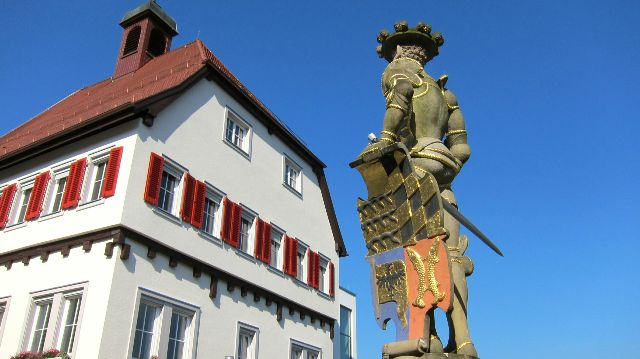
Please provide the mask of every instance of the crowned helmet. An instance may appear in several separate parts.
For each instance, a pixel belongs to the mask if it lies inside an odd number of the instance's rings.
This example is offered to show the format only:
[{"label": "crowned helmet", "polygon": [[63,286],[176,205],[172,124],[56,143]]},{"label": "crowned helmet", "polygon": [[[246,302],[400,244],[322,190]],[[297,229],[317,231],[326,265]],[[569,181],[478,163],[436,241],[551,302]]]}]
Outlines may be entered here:
[{"label": "crowned helmet", "polygon": [[386,30],[382,30],[378,35],[377,40],[380,44],[376,50],[379,56],[390,62],[393,60],[397,45],[416,46],[421,46],[427,50],[430,59],[438,55],[440,46],[444,45],[444,38],[440,32],[431,33],[431,25],[421,22],[418,23],[415,28],[409,28],[407,21],[400,21],[394,24],[395,32],[391,34]]}]

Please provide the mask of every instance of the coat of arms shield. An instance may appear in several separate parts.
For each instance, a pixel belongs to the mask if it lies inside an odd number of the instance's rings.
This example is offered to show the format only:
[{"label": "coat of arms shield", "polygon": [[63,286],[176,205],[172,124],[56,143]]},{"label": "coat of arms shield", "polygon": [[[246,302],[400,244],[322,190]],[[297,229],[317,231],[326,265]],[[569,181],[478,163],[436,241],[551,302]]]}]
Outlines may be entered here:
[{"label": "coat of arms shield", "polygon": [[350,165],[357,168],[363,177],[368,189],[368,200],[358,199],[357,207],[367,250],[367,259],[371,268],[372,294],[377,322],[384,330],[389,319],[395,323],[397,340],[423,338],[430,328],[425,328],[425,317],[431,309],[438,307],[446,311],[450,310],[453,286],[447,248],[445,244],[448,234],[444,226],[444,212],[437,182],[430,173],[417,171],[412,165],[407,149],[403,144],[397,143],[384,147],[376,147],[364,153]]}]

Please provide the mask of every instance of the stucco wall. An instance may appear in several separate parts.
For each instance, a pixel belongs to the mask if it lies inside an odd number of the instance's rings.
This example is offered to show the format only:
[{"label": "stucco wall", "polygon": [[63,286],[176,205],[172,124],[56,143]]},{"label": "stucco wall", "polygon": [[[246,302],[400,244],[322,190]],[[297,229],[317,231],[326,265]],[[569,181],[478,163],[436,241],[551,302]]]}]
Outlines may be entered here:
[{"label": "stucco wall", "polygon": [[42,262],[38,257],[31,259],[28,265],[18,262],[13,264],[9,271],[4,266],[0,267],[0,298],[9,297],[11,302],[5,313],[6,319],[4,325],[4,329],[0,343],[0,358],[7,358],[24,349],[28,349],[28,321],[32,300],[32,293],[40,292],[46,290],[78,283],[84,283],[86,287],[86,292],[83,298],[84,306],[81,317],[76,352],[73,358],[97,358],[102,335],[108,301],[116,258],[107,259],[104,254],[104,247],[106,242],[94,243],[91,252],[86,253],[79,247],[71,249],[69,256],[65,259],[60,252],[52,253],[46,262]]},{"label": "stucco wall", "polygon": [[255,303],[252,294],[242,298],[239,287],[230,293],[224,281],[218,282],[218,293],[215,299],[209,298],[210,277],[205,273],[199,278],[193,278],[192,268],[180,263],[174,268],[168,267],[169,258],[159,253],[154,259],[147,258],[147,247],[132,241],[126,241],[132,245],[130,258],[125,261],[120,261],[116,266],[105,325],[105,333],[101,345],[99,358],[125,358],[132,348],[134,335],[132,331],[135,322],[137,309],[136,300],[139,291],[147,290],[197,308],[200,318],[196,335],[196,348],[198,358],[222,358],[226,355],[236,355],[238,321],[259,328],[258,347],[258,357],[263,358],[288,358],[291,339],[321,348],[323,359],[333,359],[333,345],[327,324],[321,329],[317,320],[312,325],[309,315],[302,321],[297,311],[290,317],[287,307],[283,309],[283,319],[280,323],[276,319],[276,306],[274,302],[267,308],[264,297]]},{"label": "stucco wall", "polygon": [[[136,146],[123,216],[123,224],[136,231],[157,239],[189,255],[212,264],[223,270],[251,281],[269,290],[291,298],[313,308],[330,317],[337,318],[340,310],[333,299],[323,296],[288,277],[276,274],[264,265],[237,253],[236,249],[205,239],[190,225],[168,219],[143,200],[150,153],[154,152],[165,155],[187,169],[197,179],[207,181],[229,196],[231,200],[241,203],[259,214],[261,218],[275,224],[332,260],[338,277],[338,259],[328,219],[317,180],[310,166],[293,152],[278,137],[269,134],[267,129],[214,83],[203,79],[163,110],[156,118],[152,127],[138,126],[139,138]],[[243,156],[223,140],[226,108],[230,108],[243,118],[253,129],[251,159]],[[303,194],[301,199],[283,185],[282,168],[283,152],[303,168]]]}]

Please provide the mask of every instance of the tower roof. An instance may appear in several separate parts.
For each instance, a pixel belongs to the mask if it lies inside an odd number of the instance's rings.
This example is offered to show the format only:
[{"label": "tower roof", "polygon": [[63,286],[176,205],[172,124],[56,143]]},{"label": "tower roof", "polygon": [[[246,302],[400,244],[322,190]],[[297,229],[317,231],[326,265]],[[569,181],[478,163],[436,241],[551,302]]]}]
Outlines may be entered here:
[{"label": "tower roof", "polygon": [[124,16],[120,23],[121,27],[125,27],[141,18],[142,17],[149,14],[153,15],[159,19],[172,33],[173,36],[178,34],[176,21],[169,15],[157,4],[155,0],[149,0],[136,8],[127,12]]}]

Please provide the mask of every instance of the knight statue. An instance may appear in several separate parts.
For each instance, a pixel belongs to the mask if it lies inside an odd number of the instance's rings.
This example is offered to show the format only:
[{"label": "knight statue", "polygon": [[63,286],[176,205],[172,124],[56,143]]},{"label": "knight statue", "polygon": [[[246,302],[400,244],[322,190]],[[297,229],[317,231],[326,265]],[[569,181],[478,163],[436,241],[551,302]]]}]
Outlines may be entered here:
[{"label": "knight statue", "polygon": [[[384,328],[391,319],[395,324],[397,341],[383,346],[383,358],[477,358],[478,354],[470,337],[467,321],[467,278],[473,271],[473,262],[464,254],[468,244],[467,236],[460,235],[460,219],[467,220],[457,210],[457,202],[451,187],[452,182],[470,156],[464,118],[454,93],[446,87],[447,75],[435,80],[424,69],[425,64],[436,56],[444,42],[442,33],[432,33],[430,25],[421,22],[411,29],[405,20],[395,24],[394,34],[384,30],[378,34],[378,55],[389,62],[382,76],[382,91],[387,103],[380,138],[370,134],[371,142],[350,165],[360,170],[368,190],[368,200],[358,199],[358,211],[368,252],[367,259],[371,266],[374,303],[379,324]],[[439,307],[447,313],[450,340],[445,347],[439,339],[434,322],[434,310]],[[473,225],[463,222],[470,230]],[[491,246],[490,241],[480,238]]]}]

